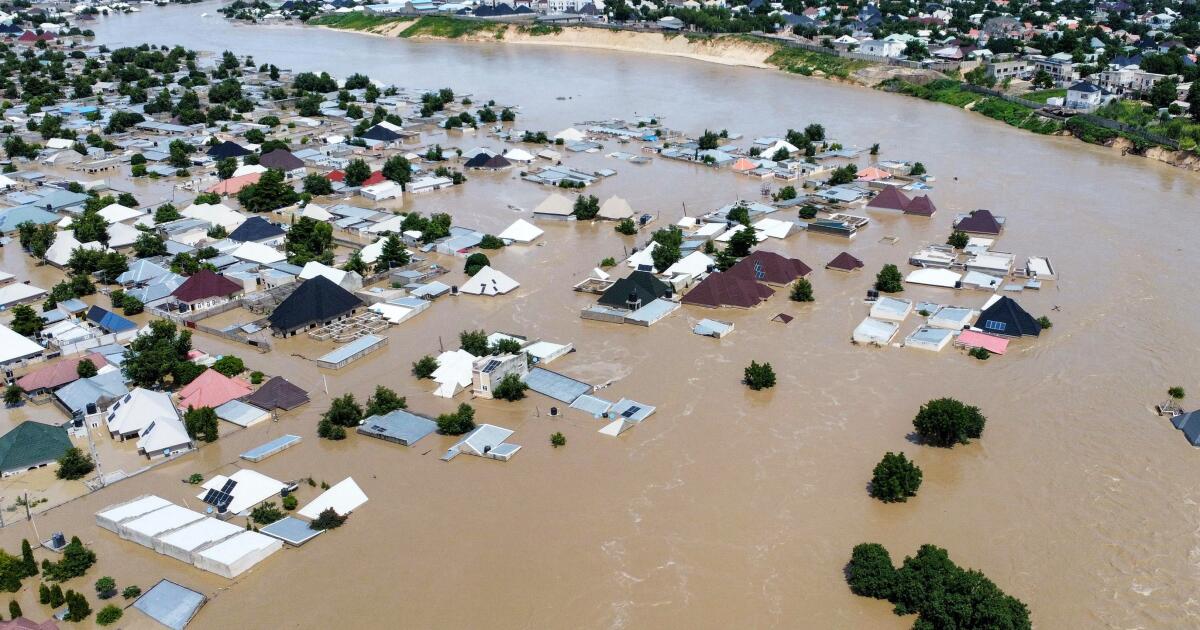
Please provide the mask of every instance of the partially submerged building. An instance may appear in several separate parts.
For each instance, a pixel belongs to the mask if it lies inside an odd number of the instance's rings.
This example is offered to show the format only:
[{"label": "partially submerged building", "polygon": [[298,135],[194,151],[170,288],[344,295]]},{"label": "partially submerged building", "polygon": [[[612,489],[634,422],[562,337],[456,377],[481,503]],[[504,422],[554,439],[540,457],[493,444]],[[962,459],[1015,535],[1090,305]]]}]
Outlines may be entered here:
[{"label": "partially submerged building", "polygon": [[318,275],[303,282],[297,289],[275,308],[269,317],[270,324],[275,333],[282,336],[290,336],[302,330],[328,324],[352,315],[364,303],[361,299],[322,275]]}]

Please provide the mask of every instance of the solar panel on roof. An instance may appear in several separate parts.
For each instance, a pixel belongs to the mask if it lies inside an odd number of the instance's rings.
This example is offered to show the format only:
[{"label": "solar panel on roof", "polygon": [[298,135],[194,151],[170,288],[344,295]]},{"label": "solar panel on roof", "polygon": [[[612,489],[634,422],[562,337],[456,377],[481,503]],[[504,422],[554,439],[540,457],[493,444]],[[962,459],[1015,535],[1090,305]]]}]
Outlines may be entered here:
[{"label": "solar panel on roof", "polygon": [[641,410],[641,408],[637,406],[632,406],[620,414],[624,417],[630,418]]},{"label": "solar panel on roof", "polygon": [[501,362],[497,360],[490,360],[482,370],[485,373],[489,373],[501,365]]},{"label": "solar panel on roof", "polygon": [[224,485],[221,490],[222,493],[230,493],[237,484],[238,483],[230,478]]},{"label": "solar panel on roof", "polygon": [[760,280],[765,279],[765,273],[762,267],[761,262],[756,261],[754,264],[754,269],[755,277]]},{"label": "solar panel on roof", "polygon": [[215,490],[209,490],[203,499],[203,502],[211,505],[215,505],[215,495],[219,493]]}]

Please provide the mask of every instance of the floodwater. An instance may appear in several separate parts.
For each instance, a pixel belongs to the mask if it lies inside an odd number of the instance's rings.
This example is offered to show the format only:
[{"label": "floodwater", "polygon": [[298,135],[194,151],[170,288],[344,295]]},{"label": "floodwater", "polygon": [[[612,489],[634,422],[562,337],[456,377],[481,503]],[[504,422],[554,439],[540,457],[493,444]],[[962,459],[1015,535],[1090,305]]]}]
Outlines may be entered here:
[{"label": "floodwater", "polygon": [[[76,588],[103,574],[146,588],[163,576],[211,595],[193,627],[278,627],[715,628],[720,627],[907,628],[886,603],[850,595],[841,572],[855,543],[883,542],[897,561],[925,542],[947,547],[957,563],[978,569],[1029,605],[1037,628],[1179,628],[1200,624],[1195,590],[1200,550],[1196,452],[1151,408],[1172,384],[1198,389],[1200,310],[1190,296],[1197,287],[1186,255],[1198,238],[1196,175],[1064,139],[1038,137],[938,104],[778,73],[714,66],[679,59],[543,47],[408,42],[326,31],[231,25],[215,17],[212,3],[156,9],[98,21],[98,41],[112,45],[148,42],[237,52],[299,71],[368,72],[373,78],[415,87],[448,87],[522,105],[519,127],[554,131],[583,119],[658,113],[675,129],[727,128],[751,137],[820,122],[845,145],[883,144],[883,158],[921,159],[938,178],[932,196],[941,211],[931,220],[878,216],[853,242],[805,233],[764,247],[799,257],[814,268],[815,305],[793,306],[782,289],[769,303],[747,312],[684,308],[650,329],[580,320],[577,312],[592,299],[570,290],[600,260],[635,244],[603,224],[544,224],[543,246],[516,246],[488,256],[523,286],[501,298],[448,297],[391,332],[388,348],[335,373],[317,370],[309,361],[332,347],[305,339],[287,340],[265,356],[198,334],[195,345],[212,353],[238,352],[252,368],[284,376],[311,390],[314,402],[271,423],[232,433],[192,455],[0,531],[0,545],[14,551],[21,537],[57,530],[79,535],[97,550],[101,563]],[[534,395],[519,404],[476,400],[477,419],[514,429],[522,451],[508,464],[464,456],[447,465],[437,459],[453,439],[432,436],[410,449],[353,435],[339,444],[316,439],[315,422],[331,396],[351,391],[362,400],[377,383],[401,391],[417,413],[438,414],[458,403],[436,398],[407,372],[418,356],[457,346],[456,334],[469,327],[574,343],[578,351],[549,366],[592,383],[613,383],[601,396],[627,396],[659,407],[652,419],[615,440],[595,433],[603,423],[577,414],[548,418],[549,399]],[[882,263],[902,264],[920,244],[944,240],[954,215],[981,206],[1009,218],[997,250],[1051,257],[1062,278],[1017,298],[1031,313],[1050,315],[1056,326],[1036,342],[1018,341],[1008,355],[980,363],[960,353],[854,347],[848,336],[867,310],[860,300]],[[338,481],[351,474],[372,499],[342,527],[297,550],[285,550],[231,583],[125,541],[93,525],[93,512],[150,491],[196,506],[184,477],[230,470],[239,452],[286,432],[304,435],[304,443],[253,467],[276,478]],[[759,184],[733,174],[664,161],[638,167],[597,155],[568,155],[567,164],[620,172],[588,191],[602,198],[616,193],[665,222],[759,194]],[[408,209],[452,212],[457,222],[496,233],[549,192],[507,174],[473,174],[465,187],[404,201]],[[951,450],[920,447],[906,439],[919,404],[944,395],[980,406],[990,419],[981,442]],[[888,450],[905,452],[925,470],[919,498],[885,506],[864,492],[872,467]],[[750,360],[771,361],[780,377],[777,388],[754,394],[738,383]],[[904,297],[979,307],[985,293],[909,288]],[[704,316],[732,320],[738,329],[721,341],[691,335],[690,325]],[[822,267],[843,248],[866,261],[864,273],[841,276]],[[423,139],[452,146],[497,145],[481,136]],[[568,437],[567,447],[551,449],[547,436],[559,430]],[[27,612],[40,609],[27,591],[18,596]],[[796,316],[790,326],[769,321],[779,311]],[[130,627],[150,625],[131,610]]]}]

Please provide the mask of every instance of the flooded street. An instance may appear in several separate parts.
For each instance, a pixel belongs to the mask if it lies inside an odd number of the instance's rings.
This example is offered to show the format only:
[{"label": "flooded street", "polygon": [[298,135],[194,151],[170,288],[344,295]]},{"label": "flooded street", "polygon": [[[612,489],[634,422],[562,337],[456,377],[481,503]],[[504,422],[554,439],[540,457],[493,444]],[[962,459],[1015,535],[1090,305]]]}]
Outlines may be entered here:
[{"label": "flooded street", "polygon": [[[533,46],[409,42],[325,30],[233,25],[213,15],[218,4],[162,7],[96,21],[97,42],[114,47],[145,42],[243,54],[296,71],[323,70],[415,87],[444,87],[521,105],[517,128],[554,132],[583,120],[653,114],[688,134],[723,127],[748,139],[818,122],[848,147],[881,143],[883,159],[921,160],[937,178],[931,196],[940,211],[931,219],[870,213],[873,221],[853,240],[803,233],[762,245],[808,263],[817,301],[809,306],[788,302],[785,288],[755,310],[683,308],[651,328],[581,320],[577,314],[595,298],[571,290],[603,257],[617,257],[649,236],[621,237],[607,224],[541,222],[543,246],[511,246],[487,256],[522,286],[506,297],[442,297],[425,313],[389,330],[387,347],[339,371],[318,370],[311,361],[334,347],[305,337],[277,341],[268,355],[199,333],[193,345],[212,354],[237,353],[250,368],[285,377],[310,391],[313,402],[274,421],[231,432],[196,453],[35,517],[41,539],[60,529],[95,548],[100,564],[73,588],[87,591],[100,574],[146,589],[163,576],[211,596],[191,627],[519,628],[909,628],[886,602],[852,596],[841,573],[855,543],[882,542],[897,562],[926,542],[946,547],[957,564],[983,571],[1005,591],[1027,603],[1037,628],[1179,628],[1200,625],[1200,520],[1197,452],[1152,407],[1172,384],[1200,392],[1200,308],[1190,296],[1198,286],[1186,254],[1200,237],[1197,175],[1063,138],[1038,137],[952,107],[803,77],[668,58]],[[457,347],[459,330],[479,328],[574,344],[577,350],[548,367],[593,384],[613,383],[599,396],[632,398],[658,407],[652,418],[616,439],[595,433],[604,423],[574,410],[551,419],[551,399],[533,394],[520,403],[476,399],[476,420],[514,429],[521,452],[508,463],[469,457],[438,461],[454,438],[432,435],[411,449],[353,434],[343,442],[319,441],[314,428],[330,397],[351,391],[362,402],[379,383],[407,396],[410,411],[435,416],[469,399],[438,399],[408,372],[417,357]],[[984,207],[1009,220],[996,250],[1051,257],[1061,279],[1014,296],[1033,316],[1049,315],[1054,329],[984,363],[950,349],[938,353],[850,345],[850,331],[868,312],[861,300],[883,263],[907,267],[908,254],[926,243],[944,242],[956,213]],[[356,480],[370,498],[343,526],[298,549],[288,548],[231,582],[118,538],[93,524],[96,510],[150,492],[197,508],[188,474],[230,472],[239,453],[287,432],[304,436],[301,444],[252,467],[277,479]],[[603,156],[626,148],[612,142],[599,154],[565,154],[568,167],[619,172],[586,191],[602,199],[619,194],[661,226],[742,199],[760,199],[760,181],[659,158],[642,167]],[[404,200],[404,210],[451,212],[456,223],[496,234],[550,193],[513,172],[468,174],[467,185]],[[943,395],[979,406],[990,420],[980,442],[948,451],[908,441],[918,406]],[[920,496],[904,504],[880,504],[865,493],[873,465],[888,451],[903,451],[925,470]],[[904,298],[980,308],[988,293],[905,286]],[[773,391],[751,392],[738,382],[750,360],[770,361],[780,379]],[[734,321],[737,329],[722,341],[693,335],[690,326],[705,317]],[[425,134],[424,141],[465,148],[502,145],[481,131],[475,136]],[[844,249],[866,262],[854,275],[827,271],[823,265]],[[34,529],[27,521],[0,530],[0,546],[12,552]],[[25,267],[18,246],[2,248],[5,269]],[[434,258],[453,269],[446,283],[462,284],[462,259]],[[18,598],[27,611],[44,610],[28,583]],[[42,410],[5,412],[4,428]],[[547,439],[558,430],[568,445],[554,450]],[[779,312],[796,317],[789,325],[769,321]],[[147,623],[131,610],[122,627]],[[301,505],[318,493],[303,485]]]}]

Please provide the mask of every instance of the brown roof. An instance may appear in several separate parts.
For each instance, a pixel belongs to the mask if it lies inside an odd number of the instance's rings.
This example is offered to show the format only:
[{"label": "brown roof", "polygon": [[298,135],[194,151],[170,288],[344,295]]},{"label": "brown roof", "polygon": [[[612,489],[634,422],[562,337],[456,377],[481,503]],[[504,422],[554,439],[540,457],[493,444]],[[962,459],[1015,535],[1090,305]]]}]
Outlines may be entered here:
[{"label": "brown roof", "polygon": [[43,389],[54,389],[78,380],[77,367],[85,358],[90,359],[97,368],[107,365],[107,361],[100,355],[91,353],[87,355],[67,359],[45,366],[26,374],[17,380],[17,384],[26,392],[31,392]]},{"label": "brown roof", "polygon": [[863,262],[847,252],[842,252],[826,265],[826,269],[831,269],[843,271],[852,271],[864,266]]},{"label": "brown roof", "polygon": [[757,305],[774,294],[774,290],[761,283],[744,279],[728,273],[713,273],[690,291],[682,299],[682,303],[711,307],[729,306],[749,308]]},{"label": "brown roof", "polygon": [[887,186],[874,198],[866,206],[872,208],[889,209],[903,211],[907,208],[909,201],[906,196],[893,186]]},{"label": "brown roof", "polygon": [[264,154],[260,157],[259,164],[267,168],[271,168],[284,171],[291,171],[304,167],[304,162],[287,150],[280,148]]},{"label": "brown roof", "polygon": [[936,208],[930,198],[926,195],[921,195],[910,200],[907,206],[904,210],[905,214],[924,216],[931,216],[936,212]]},{"label": "brown roof", "polygon": [[309,397],[305,391],[282,377],[276,376],[269,380],[255,392],[242,399],[248,403],[268,411],[280,408],[289,410],[309,402]]},{"label": "brown roof", "polygon": [[233,295],[243,290],[242,286],[227,278],[207,269],[202,269],[194,274],[181,284],[172,294],[180,301],[190,303],[214,297]]},{"label": "brown roof", "polygon": [[989,210],[983,209],[977,209],[961,219],[955,225],[956,229],[964,232],[991,235],[998,235],[1002,227]]},{"label": "brown roof", "polygon": [[43,622],[38,623],[24,617],[19,617],[9,621],[0,621],[0,630],[59,630],[59,627],[53,619],[49,619]]},{"label": "brown roof", "polygon": [[789,284],[797,278],[808,275],[813,270],[804,263],[797,259],[785,257],[774,252],[759,250],[753,252],[730,268],[726,273],[733,275],[746,280],[763,282],[779,285]]}]

